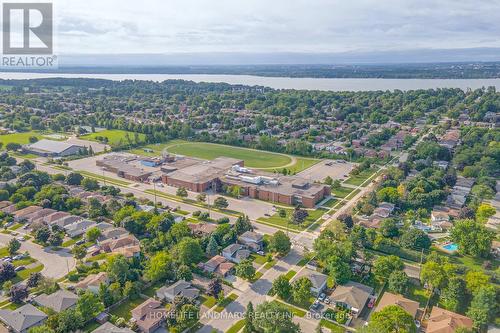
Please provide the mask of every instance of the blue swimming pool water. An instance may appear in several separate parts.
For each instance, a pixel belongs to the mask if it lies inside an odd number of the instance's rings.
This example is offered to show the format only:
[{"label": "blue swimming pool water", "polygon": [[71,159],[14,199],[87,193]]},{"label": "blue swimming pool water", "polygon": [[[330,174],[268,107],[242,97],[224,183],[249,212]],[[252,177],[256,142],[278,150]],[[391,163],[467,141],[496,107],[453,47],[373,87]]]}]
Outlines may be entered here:
[{"label": "blue swimming pool water", "polygon": [[446,250],[451,251],[457,251],[458,249],[458,245],[454,243],[449,243],[451,244],[448,244],[442,247]]}]

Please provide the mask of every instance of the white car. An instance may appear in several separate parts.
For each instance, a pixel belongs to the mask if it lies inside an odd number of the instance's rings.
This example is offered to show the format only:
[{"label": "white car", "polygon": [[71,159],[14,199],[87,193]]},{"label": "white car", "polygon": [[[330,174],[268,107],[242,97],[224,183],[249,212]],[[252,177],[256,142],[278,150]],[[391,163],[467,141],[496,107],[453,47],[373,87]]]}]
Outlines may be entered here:
[{"label": "white car", "polygon": [[17,237],[16,239],[21,242],[25,241],[24,237],[20,236],[22,237]]},{"label": "white car", "polygon": [[319,301],[324,301],[326,296],[324,293],[321,293],[318,298]]}]

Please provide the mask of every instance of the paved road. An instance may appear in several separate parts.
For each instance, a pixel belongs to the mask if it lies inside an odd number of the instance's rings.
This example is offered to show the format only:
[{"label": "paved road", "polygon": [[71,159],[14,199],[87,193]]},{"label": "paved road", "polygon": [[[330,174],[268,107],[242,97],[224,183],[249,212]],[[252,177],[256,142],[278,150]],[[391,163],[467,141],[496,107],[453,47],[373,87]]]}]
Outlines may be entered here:
[{"label": "paved road", "polygon": [[[72,256],[72,255],[64,250],[58,251],[53,251],[49,248],[45,248],[34,243],[28,240],[28,241],[21,242],[21,247],[19,252],[27,251],[31,257],[39,261],[39,262],[45,266],[41,272],[44,276],[56,279],[58,279],[66,275],[70,271],[74,269],[76,265],[76,261]],[[0,234],[0,246],[7,246],[8,242],[15,236],[4,234]]]},{"label": "paved road", "polygon": [[[223,310],[218,318],[203,318],[201,322],[205,325],[197,332],[202,333],[210,333],[214,331],[220,332],[224,332],[230,328],[238,320],[237,318],[245,313],[247,304],[251,301],[254,307],[272,298],[266,295],[272,287],[273,281],[279,276],[286,273],[293,268],[300,260],[302,256],[296,249],[292,249],[289,254],[280,260],[258,280],[242,291],[242,293],[235,301],[231,303]],[[301,326],[304,332],[311,332],[310,328],[316,325],[305,319],[295,319]]]}]

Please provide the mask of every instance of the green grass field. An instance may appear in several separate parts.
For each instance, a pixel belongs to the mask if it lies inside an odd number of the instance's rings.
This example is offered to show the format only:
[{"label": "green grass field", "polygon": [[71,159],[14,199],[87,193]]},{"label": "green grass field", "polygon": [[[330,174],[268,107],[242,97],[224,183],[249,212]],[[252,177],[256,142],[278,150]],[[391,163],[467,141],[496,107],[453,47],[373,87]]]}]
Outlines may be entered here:
[{"label": "green grass field", "polygon": [[[124,145],[128,145],[127,134],[132,142],[134,142],[134,138],[135,136],[134,132],[127,131],[121,130],[106,130],[98,132],[87,134],[80,137],[81,139],[95,141],[99,142],[95,137],[108,137],[108,144],[112,146],[118,147]],[[138,133],[139,138],[140,142],[145,140],[145,135],[141,133]]]},{"label": "green grass field", "polygon": [[345,182],[345,183],[357,186],[361,185],[364,182],[371,176],[376,172],[378,171],[378,168],[373,168],[373,167],[363,171],[359,174],[358,175],[349,177]]},{"label": "green grass field", "polygon": [[4,134],[0,135],[0,141],[4,146],[9,143],[17,143],[22,145],[30,143],[29,142],[29,138],[31,137],[35,137],[40,140],[41,139],[46,138],[52,140],[57,140],[55,139],[50,137],[50,134],[58,134],[56,133],[48,133],[36,131],[30,131],[28,132],[24,132],[9,134]]},{"label": "green grass field", "polygon": [[240,320],[226,331],[226,333],[238,333],[245,325],[245,320],[243,319],[241,320]]},{"label": "green grass field", "polygon": [[[257,219],[257,222],[277,227],[286,230],[287,228],[291,231],[301,231],[307,228],[323,215],[327,210],[320,208],[315,210],[308,210],[309,215],[304,222],[300,225],[296,225],[289,223],[287,217],[284,218],[280,217],[278,212],[270,217],[262,217]],[[287,212],[287,216],[291,215],[292,209],[285,209]]]}]

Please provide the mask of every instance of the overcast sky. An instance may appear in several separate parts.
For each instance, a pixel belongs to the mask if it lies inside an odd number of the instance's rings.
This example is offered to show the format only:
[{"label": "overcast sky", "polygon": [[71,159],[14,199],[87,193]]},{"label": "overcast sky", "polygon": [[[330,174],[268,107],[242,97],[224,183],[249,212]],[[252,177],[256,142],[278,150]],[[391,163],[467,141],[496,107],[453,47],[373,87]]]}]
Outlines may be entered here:
[{"label": "overcast sky", "polygon": [[435,49],[489,47],[500,47],[500,0],[284,0],[54,0],[55,14],[57,29],[56,47],[59,54],[107,53],[142,53],[213,52],[330,52],[423,49]]}]

